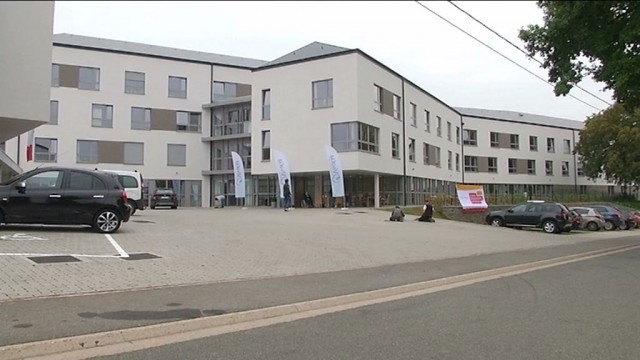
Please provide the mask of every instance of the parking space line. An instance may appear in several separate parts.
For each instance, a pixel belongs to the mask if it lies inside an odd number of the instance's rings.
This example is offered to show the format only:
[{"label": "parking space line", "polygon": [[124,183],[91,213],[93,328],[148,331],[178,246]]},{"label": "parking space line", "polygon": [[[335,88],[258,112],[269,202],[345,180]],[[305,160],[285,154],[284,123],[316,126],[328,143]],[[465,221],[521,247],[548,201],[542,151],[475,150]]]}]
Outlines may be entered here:
[{"label": "parking space line", "polygon": [[0,253],[0,256],[27,256],[31,257],[48,256],[66,256],[81,257],[104,258],[117,258],[121,256],[109,255],[98,255],[76,254],[51,254],[29,253]]},{"label": "parking space line", "polygon": [[113,238],[110,234],[105,234],[106,238],[108,239],[111,244],[116,250],[120,255],[120,257],[124,258],[128,258],[129,256],[119,244]]}]

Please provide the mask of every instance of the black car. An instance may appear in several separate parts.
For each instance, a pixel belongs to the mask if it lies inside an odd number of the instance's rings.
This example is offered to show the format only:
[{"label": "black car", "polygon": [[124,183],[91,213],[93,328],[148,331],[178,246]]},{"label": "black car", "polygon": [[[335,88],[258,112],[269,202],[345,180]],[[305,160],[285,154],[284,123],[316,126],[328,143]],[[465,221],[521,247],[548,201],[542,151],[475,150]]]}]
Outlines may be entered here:
[{"label": "black car", "polygon": [[540,228],[547,233],[554,233],[567,232],[571,231],[573,223],[573,218],[570,211],[565,205],[561,203],[541,201],[527,201],[529,202],[519,204],[507,210],[490,211],[485,220],[487,224],[495,226],[505,226],[517,228],[529,227]]},{"label": "black car", "polygon": [[158,206],[169,206],[173,209],[178,209],[178,200],[177,196],[174,191],[170,188],[165,189],[157,189],[151,198],[150,203],[150,208],[154,209]]},{"label": "black car", "polygon": [[127,204],[126,192],[119,182],[110,175],[100,171],[60,167],[47,167],[32,170],[0,184],[0,223],[11,224],[83,225],[90,225],[97,231],[103,233],[112,233],[118,230],[123,222],[127,222],[130,217],[130,210]]}]

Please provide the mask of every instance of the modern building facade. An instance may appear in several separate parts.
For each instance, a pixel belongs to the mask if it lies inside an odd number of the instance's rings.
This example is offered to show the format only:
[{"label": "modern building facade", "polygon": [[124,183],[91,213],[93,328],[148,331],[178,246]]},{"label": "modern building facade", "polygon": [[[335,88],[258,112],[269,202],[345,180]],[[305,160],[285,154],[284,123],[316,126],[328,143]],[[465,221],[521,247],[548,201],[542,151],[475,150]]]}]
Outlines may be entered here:
[{"label": "modern building facade", "polygon": [[[19,151],[9,152],[26,170],[46,163],[95,168],[137,170],[143,173],[149,189],[172,186],[180,196],[181,206],[212,206],[215,195],[226,195],[228,205],[272,206],[279,197],[274,152],[285,154],[292,174],[292,187],[296,206],[304,193],[309,192],[317,205],[330,203],[330,182],[324,147],[329,144],[339,152],[343,168],[348,207],[375,207],[396,204],[421,204],[427,196],[454,195],[456,183],[483,184],[488,194],[525,193],[535,196],[561,191],[581,193],[610,191],[610,185],[601,180],[589,180],[580,173],[580,163],[572,151],[583,122],[512,112],[452,107],[362,51],[315,42],[272,61],[258,60],[65,34],[54,35],[49,122],[35,129],[36,154],[33,163],[23,160]],[[235,186],[231,152],[240,153],[246,170],[246,198],[240,203],[234,198]],[[26,140],[24,135],[6,143],[10,150]]]},{"label": "modern building facade", "polygon": [[[21,164],[17,161],[20,156],[16,156],[19,148],[26,147],[26,135],[22,143],[18,144],[16,137],[47,122],[49,115],[50,84],[53,19],[54,6],[52,1],[40,2],[18,1],[1,1],[0,6],[0,74],[2,81],[0,87],[0,181],[22,172]],[[7,152],[14,153],[10,157]],[[24,151],[20,154],[25,157]]]}]

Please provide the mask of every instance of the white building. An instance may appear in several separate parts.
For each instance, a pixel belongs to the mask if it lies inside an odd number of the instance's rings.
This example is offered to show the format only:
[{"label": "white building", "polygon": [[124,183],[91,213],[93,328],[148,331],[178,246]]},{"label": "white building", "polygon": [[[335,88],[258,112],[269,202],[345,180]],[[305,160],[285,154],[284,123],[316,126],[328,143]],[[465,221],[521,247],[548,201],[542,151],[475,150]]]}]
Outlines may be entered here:
[{"label": "white building", "polygon": [[49,115],[50,88],[49,84],[51,65],[53,14],[54,6],[52,1],[1,1],[0,6],[0,74],[0,153],[0,181],[22,172],[15,156],[8,156],[6,152],[15,153],[19,147],[26,147],[26,135],[21,143],[9,140],[36,127],[47,122]]},{"label": "white building", "polygon": [[425,196],[454,195],[456,183],[484,184],[488,194],[527,193],[533,196],[558,192],[609,192],[608,184],[581,177],[578,160],[572,153],[582,122],[505,111],[453,108],[358,49],[348,49],[315,42],[275,60],[266,61],[58,33],[53,38],[50,122],[35,129],[36,153],[34,162],[26,162],[16,142],[24,143],[26,135],[6,142],[7,153],[25,170],[47,163],[81,167],[135,170],[142,172],[151,191],[157,187],[173,187],[180,195],[182,206],[211,206],[215,195],[225,194],[229,205],[236,204],[231,152],[236,151],[243,157],[246,174],[246,206],[270,205],[278,195],[274,150],[286,155],[291,170],[294,199],[300,199],[307,190],[317,205],[327,202],[330,185],[324,145],[331,145],[340,152],[349,207],[423,203]]}]

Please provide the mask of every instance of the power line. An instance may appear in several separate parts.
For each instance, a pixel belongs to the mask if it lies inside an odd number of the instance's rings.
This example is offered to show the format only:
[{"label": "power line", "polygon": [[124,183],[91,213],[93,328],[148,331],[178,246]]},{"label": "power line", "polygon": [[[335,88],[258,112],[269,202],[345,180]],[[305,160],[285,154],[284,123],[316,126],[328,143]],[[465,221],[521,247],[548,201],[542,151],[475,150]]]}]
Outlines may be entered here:
[{"label": "power line", "polygon": [[[416,3],[446,22],[467,35],[491,50],[510,62],[524,70],[537,78],[542,81],[554,87],[554,85],[547,80],[534,73],[501,53],[472,35],[463,29],[459,27],[440,15],[421,3],[417,0],[415,0]],[[579,101],[588,106],[600,111],[600,109],[570,94],[569,96]]]},{"label": "power line", "polygon": [[[530,59],[535,61],[542,66],[545,66],[541,61],[531,56],[525,51],[486,25],[458,6],[450,0],[448,2],[453,6],[481,25],[505,41],[518,50]],[[572,85],[606,104],[609,106],[612,106],[612,104],[576,84],[570,84]]]}]

